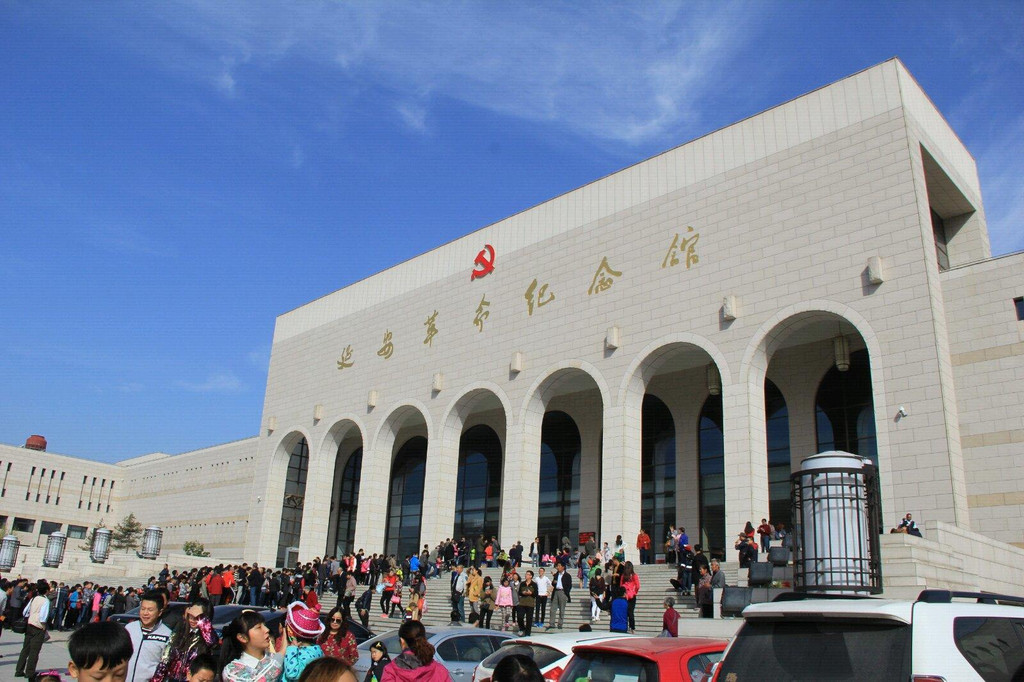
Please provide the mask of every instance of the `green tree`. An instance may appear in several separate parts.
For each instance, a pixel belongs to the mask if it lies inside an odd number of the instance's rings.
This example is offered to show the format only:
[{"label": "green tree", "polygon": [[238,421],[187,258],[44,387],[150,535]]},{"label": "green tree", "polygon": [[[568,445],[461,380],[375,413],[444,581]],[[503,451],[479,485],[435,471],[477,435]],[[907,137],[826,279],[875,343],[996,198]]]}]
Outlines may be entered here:
[{"label": "green tree", "polygon": [[112,533],[112,544],[114,548],[124,550],[138,549],[143,531],[141,523],[135,518],[134,513],[131,513],[113,528]]},{"label": "green tree", "polygon": [[79,549],[88,551],[91,550],[95,539],[95,534],[98,529],[106,528],[102,519],[101,519],[100,523],[90,531],[87,537],[83,543],[79,545]]},{"label": "green tree", "polygon": [[182,547],[183,553],[189,556],[209,557],[210,553],[206,551],[204,545],[198,541],[190,540],[184,543]]}]

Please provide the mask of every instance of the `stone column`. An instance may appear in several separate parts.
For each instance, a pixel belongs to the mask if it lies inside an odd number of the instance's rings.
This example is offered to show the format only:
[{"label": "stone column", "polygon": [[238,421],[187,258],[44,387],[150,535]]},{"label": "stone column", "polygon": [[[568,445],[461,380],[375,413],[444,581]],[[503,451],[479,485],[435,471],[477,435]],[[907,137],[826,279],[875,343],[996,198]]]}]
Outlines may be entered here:
[{"label": "stone column", "polygon": [[734,383],[723,387],[723,417],[726,524],[724,536],[728,550],[731,538],[742,529],[747,521],[755,522],[768,514],[768,482],[766,454],[766,437],[764,407],[763,374],[754,372],[749,384]]},{"label": "stone column", "polygon": [[419,548],[428,543],[432,548],[446,538],[451,537],[453,532],[457,486],[461,423],[457,426],[453,427],[449,433],[433,437],[428,440],[427,462],[424,489]]},{"label": "stone column", "polygon": [[604,437],[602,479],[602,517],[600,542],[613,543],[616,535],[622,534],[628,560],[638,561],[638,554],[634,544],[641,520],[641,416],[642,394],[627,399],[623,406],[605,406],[603,419]]}]

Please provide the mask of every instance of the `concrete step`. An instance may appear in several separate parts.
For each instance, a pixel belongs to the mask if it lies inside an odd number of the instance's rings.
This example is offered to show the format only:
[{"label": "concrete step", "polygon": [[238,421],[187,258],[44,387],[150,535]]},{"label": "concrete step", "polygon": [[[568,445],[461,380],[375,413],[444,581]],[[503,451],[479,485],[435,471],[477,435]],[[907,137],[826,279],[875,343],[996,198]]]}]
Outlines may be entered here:
[{"label": "concrete step", "polygon": [[[656,564],[635,567],[642,583],[635,609],[636,633],[655,636],[661,632],[663,603],[666,596],[677,597],[676,592],[669,583],[669,579],[676,577],[676,568],[670,565]],[[574,569],[569,569],[574,578],[573,600],[568,604],[562,631],[577,630],[582,624],[589,624],[596,631],[607,630],[610,615],[603,611],[597,623],[592,624],[589,593],[583,589]],[[427,610],[422,619],[425,625],[441,626],[450,624],[450,573],[428,580],[426,598]],[[378,632],[397,627],[401,622],[400,618],[386,619],[381,617],[376,599],[370,621],[370,628]],[[683,620],[696,619],[699,615],[692,596],[677,598],[676,609]],[[325,611],[333,608],[337,602],[336,595],[326,592],[320,600]],[[500,568],[483,568],[483,575],[491,577],[495,583],[499,580],[502,572]],[[723,567],[729,582],[734,582],[737,571],[736,565]],[[501,614],[496,612],[492,617],[492,628],[501,629],[497,621]],[[549,602],[547,611],[550,619],[551,606]],[[554,630],[549,628],[542,631]]]}]

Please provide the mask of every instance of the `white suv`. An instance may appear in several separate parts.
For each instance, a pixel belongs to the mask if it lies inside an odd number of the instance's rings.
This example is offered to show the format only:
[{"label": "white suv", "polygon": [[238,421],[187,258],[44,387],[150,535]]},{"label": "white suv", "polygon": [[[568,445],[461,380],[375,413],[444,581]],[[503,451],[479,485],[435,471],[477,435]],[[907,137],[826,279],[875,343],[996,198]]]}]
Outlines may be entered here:
[{"label": "white suv", "polygon": [[788,594],[771,603],[751,605],[742,612],[745,621],[727,650],[715,676],[716,682],[814,680],[890,680],[898,682],[1024,681],[1024,599],[1000,595],[926,590],[914,601]]}]

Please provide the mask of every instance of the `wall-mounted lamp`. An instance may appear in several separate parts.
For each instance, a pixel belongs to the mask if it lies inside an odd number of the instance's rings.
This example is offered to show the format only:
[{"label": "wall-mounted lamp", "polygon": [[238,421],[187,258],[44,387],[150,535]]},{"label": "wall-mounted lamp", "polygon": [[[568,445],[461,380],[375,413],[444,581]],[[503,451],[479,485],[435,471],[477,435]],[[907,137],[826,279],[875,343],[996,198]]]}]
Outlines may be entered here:
[{"label": "wall-mounted lamp", "polygon": [[844,372],[848,370],[850,366],[850,355],[849,340],[844,336],[840,335],[833,338],[834,348],[835,366],[839,371]]},{"label": "wall-mounted lamp", "polygon": [[739,316],[737,296],[733,295],[724,296],[721,310],[722,314],[722,319],[726,321],[733,321]]},{"label": "wall-mounted lamp", "polygon": [[712,364],[707,366],[707,387],[710,395],[720,395],[722,387],[721,384],[721,377],[716,365]]},{"label": "wall-mounted lamp", "polygon": [[621,332],[620,328],[616,326],[612,326],[607,331],[605,341],[605,349],[612,350],[619,348],[621,344]]},{"label": "wall-mounted lamp", "polygon": [[524,353],[517,351],[512,354],[512,357],[510,363],[510,373],[517,374],[523,371],[524,367]]}]

